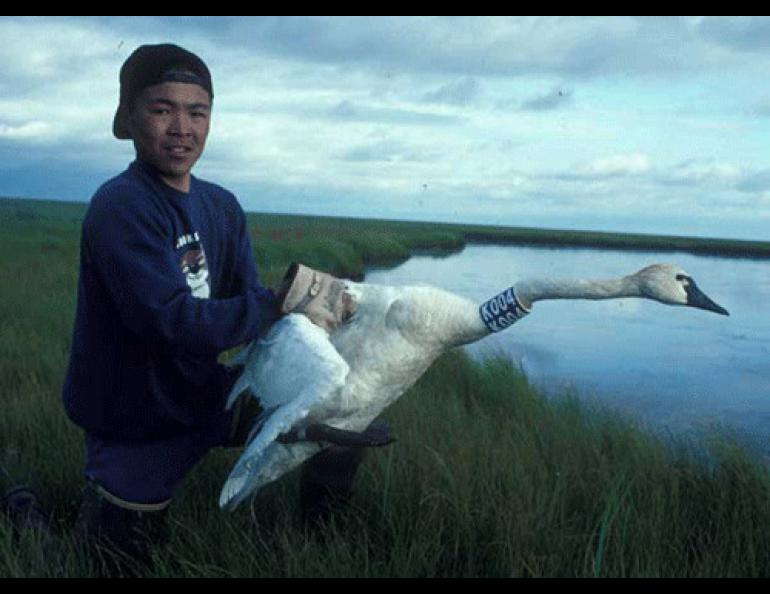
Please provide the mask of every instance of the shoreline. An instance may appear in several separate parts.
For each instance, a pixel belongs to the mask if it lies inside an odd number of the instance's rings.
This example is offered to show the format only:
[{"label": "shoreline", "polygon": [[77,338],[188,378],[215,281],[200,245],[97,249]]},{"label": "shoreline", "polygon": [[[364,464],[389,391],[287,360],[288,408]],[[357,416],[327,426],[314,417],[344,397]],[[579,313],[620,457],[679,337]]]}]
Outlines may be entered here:
[{"label": "shoreline", "polygon": [[[609,249],[632,251],[660,251],[683,252],[729,258],[770,259],[770,242],[724,238],[711,238],[680,235],[668,235],[540,228],[458,223],[441,223],[371,218],[367,219],[314,215],[261,213],[248,211],[246,215],[251,228],[262,226],[273,229],[300,229],[311,226],[333,232],[335,227],[347,231],[358,226],[403,236],[407,248],[435,250],[439,253],[451,253],[469,244],[517,245],[568,248]],[[19,223],[38,222],[76,223],[82,220],[88,206],[87,202],[71,202],[26,198],[0,197],[0,220]],[[421,241],[415,234],[442,234],[441,241]]]}]

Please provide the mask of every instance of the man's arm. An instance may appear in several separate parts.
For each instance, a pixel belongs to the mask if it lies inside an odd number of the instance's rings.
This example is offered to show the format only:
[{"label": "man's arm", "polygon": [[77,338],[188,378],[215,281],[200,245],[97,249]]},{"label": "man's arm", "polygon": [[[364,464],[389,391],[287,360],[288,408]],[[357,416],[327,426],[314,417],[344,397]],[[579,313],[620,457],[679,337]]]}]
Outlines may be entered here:
[{"label": "man's arm", "polygon": [[113,298],[123,322],[134,333],[181,347],[192,353],[215,354],[251,340],[278,316],[278,304],[272,292],[260,286],[257,277],[249,279],[243,294],[225,299],[200,299],[193,296],[182,274],[167,232],[158,218],[136,206],[129,195],[116,199],[94,201],[84,224],[84,235],[89,261]]}]

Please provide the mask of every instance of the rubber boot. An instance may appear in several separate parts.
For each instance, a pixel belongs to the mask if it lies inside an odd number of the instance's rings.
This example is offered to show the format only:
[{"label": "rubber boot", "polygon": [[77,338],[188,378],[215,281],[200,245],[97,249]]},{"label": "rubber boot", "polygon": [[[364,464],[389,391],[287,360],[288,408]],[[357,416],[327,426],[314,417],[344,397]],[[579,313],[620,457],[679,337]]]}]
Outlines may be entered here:
[{"label": "rubber boot", "polygon": [[[306,526],[315,527],[329,521],[332,515],[346,507],[353,496],[356,472],[365,458],[367,448],[355,447],[331,446],[311,458],[303,465],[300,483],[300,502],[302,519]],[[387,430],[388,426],[384,420],[374,420],[369,427]]]},{"label": "rubber boot", "polygon": [[4,513],[10,517],[16,531],[34,530],[46,533],[51,533],[50,516],[41,506],[35,493],[25,486],[17,486],[8,490],[3,497],[0,507]]},{"label": "rubber boot", "polygon": [[29,487],[18,485],[7,490],[0,502],[0,510],[11,520],[14,540],[23,538],[25,534],[33,536],[36,548],[44,562],[44,568],[42,575],[49,577],[67,577],[66,546],[58,532],[54,528],[53,516],[43,508],[37,496]]},{"label": "rubber boot", "polygon": [[141,511],[136,508],[149,508],[154,506],[136,506],[126,502],[131,508],[120,505],[97,483],[88,481],[84,490],[76,528],[90,552],[103,561],[107,576],[139,576],[151,568],[152,548],[165,542],[168,536],[167,512],[166,508],[150,511]]}]

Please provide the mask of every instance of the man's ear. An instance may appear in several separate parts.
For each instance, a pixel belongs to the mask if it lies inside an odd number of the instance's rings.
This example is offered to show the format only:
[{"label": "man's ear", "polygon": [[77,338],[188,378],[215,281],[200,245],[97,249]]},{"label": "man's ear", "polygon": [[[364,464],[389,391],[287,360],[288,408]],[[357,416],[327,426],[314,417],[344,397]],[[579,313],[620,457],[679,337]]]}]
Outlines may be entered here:
[{"label": "man's ear", "polygon": [[130,138],[133,138],[134,122],[134,110],[126,110],[121,114],[120,118],[120,122],[123,127],[128,133]]}]

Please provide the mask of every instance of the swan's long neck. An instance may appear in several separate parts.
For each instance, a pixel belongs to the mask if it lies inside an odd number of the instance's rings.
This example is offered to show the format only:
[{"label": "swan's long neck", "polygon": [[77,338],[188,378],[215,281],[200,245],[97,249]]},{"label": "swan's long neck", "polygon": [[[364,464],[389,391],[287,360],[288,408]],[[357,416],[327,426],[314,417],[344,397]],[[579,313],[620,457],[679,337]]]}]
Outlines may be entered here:
[{"label": "swan's long neck", "polygon": [[595,300],[643,296],[638,283],[632,275],[620,278],[605,280],[553,279],[538,279],[521,281],[476,307],[472,317],[469,310],[463,318],[462,329],[452,337],[454,344],[464,344],[476,341],[492,333],[506,329],[529,313],[533,303],[540,300],[559,299],[584,299]]},{"label": "swan's long neck", "polygon": [[456,346],[477,341],[491,334],[506,329],[528,314],[534,302],[543,300],[564,299],[580,299],[597,300],[630,297],[645,297],[636,276],[632,275],[620,278],[600,280],[564,279],[535,279],[521,281],[479,305],[468,303],[452,308],[452,316],[442,326],[447,329],[444,339],[445,344]]},{"label": "swan's long neck", "polygon": [[632,276],[626,276],[621,278],[601,280],[552,279],[532,280],[520,281],[514,285],[515,294],[523,306],[528,308],[536,301],[554,299],[580,299],[597,300],[630,297],[641,297],[642,295],[639,285]]}]

